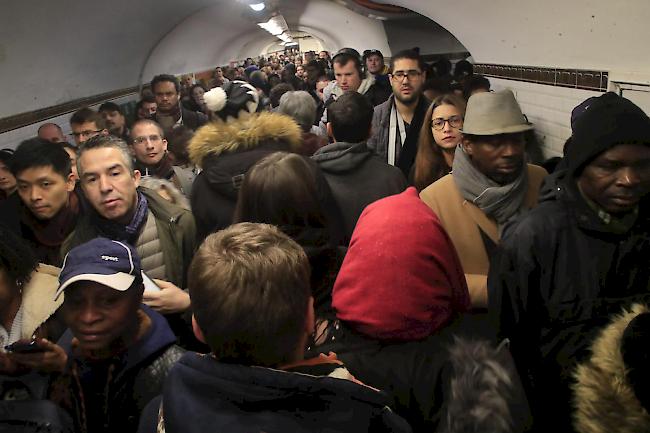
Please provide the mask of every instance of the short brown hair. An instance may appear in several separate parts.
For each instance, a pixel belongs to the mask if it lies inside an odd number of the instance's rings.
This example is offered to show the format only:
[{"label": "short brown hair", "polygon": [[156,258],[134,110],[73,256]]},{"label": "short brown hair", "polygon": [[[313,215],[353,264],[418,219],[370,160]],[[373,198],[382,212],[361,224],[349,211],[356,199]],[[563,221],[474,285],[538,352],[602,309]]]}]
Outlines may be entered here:
[{"label": "short brown hair", "polygon": [[107,128],[105,120],[102,115],[98,112],[93,110],[88,107],[84,107],[74,113],[71,117],[69,122],[71,125],[75,124],[80,125],[89,122],[93,122],[99,131]]},{"label": "short brown hair", "polygon": [[310,266],[306,255],[301,247],[275,227],[267,224],[238,223],[207,237],[196,253],[189,269],[189,288],[195,319],[214,355],[220,362],[273,367],[289,362],[302,338],[305,327],[307,307],[311,293],[310,288]]}]

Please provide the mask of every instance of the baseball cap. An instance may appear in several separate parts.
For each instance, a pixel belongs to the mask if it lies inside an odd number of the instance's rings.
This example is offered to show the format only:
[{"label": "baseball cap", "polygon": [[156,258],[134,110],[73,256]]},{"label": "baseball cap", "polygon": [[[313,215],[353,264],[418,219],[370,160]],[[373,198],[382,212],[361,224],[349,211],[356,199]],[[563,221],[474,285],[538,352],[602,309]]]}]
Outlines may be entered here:
[{"label": "baseball cap", "polygon": [[56,300],[64,290],[72,284],[79,281],[90,281],[99,283],[118,291],[127,291],[137,279],[142,279],[140,260],[134,248],[126,243],[99,237],[73,248],[66,256],[59,277],[60,285],[55,295]]}]

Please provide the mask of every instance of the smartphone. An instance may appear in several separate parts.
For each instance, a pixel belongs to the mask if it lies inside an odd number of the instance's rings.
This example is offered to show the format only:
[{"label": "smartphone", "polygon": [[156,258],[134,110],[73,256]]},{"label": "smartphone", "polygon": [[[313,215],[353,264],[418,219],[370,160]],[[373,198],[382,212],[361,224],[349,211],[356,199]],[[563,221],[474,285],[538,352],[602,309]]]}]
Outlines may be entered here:
[{"label": "smartphone", "polygon": [[45,349],[37,345],[37,340],[33,340],[28,342],[23,341],[19,341],[6,346],[5,345],[5,350],[8,352],[23,354],[36,353],[44,352]]},{"label": "smartphone", "polygon": [[144,271],[141,271],[144,287],[145,291],[161,291],[160,287],[155,284],[152,279],[145,274]]}]

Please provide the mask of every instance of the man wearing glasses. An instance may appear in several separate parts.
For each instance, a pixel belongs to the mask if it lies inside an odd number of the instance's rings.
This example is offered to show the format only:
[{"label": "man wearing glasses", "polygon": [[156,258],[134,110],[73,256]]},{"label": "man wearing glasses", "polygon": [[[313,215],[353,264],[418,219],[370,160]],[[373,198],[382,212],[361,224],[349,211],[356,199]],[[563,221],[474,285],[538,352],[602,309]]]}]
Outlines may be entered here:
[{"label": "man wearing glasses", "polygon": [[390,68],[390,79],[393,95],[385,102],[375,107],[372,125],[373,135],[368,141],[368,146],[374,150],[379,156],[391,165],[399,167],[407,178],[415,159],[419,134],[429,102],[422,94],[422,89],[426,78],[422,61],[418,53],[412,50],[406,50],[398,53],[392,57]]},{"label": "man wearing glasses", "polygon": [[130,142],[131,149],[135,158],[135,168],[140,172],[142,176],[150,176],[171,181],[185,196],[189,198],[194,175],[190,169],[186,169],[173,165],[173,161],[169,156],[167,149],[167,144],[162,127],[153,120],[144,119],[135,122],[132,127],[131,131]]},{"label": "man wearing glasses", "polygon": [[101,114],[87,107],[84,107],[73,114],[70,120],[70,124],[74,141],[77,146],[91,138],[100,135],[108,135],[108,131],[106,126],[106,122]]}]

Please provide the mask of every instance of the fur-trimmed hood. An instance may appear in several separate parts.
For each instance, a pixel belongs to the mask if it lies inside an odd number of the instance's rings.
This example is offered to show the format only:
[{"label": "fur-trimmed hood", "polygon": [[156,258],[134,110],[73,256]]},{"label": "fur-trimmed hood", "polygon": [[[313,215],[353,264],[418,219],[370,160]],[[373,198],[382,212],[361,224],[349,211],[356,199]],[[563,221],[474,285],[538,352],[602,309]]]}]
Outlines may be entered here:
[{"label": "fur-trimmed hood", "polygon": [[626,328],[635,317],[650,310],[646,305],[635,304],[628,310],[623,310],[622,314],[616,316],[608,326],[604,328],[592,344],[592,355],[587,361],[579,365],[575,373],[576,382],[573,386],[575,407],[574,426],[579,433],[634,433],[650,431],[650,416],[636,397],[633,388],[629,383],[621,349],[622,336]]},{"label": "fur-trimmed hood", "polygon": [[289,144],[292,151],[296,152],[300,151],[302,133],[300,128],[292,118],[282,114],[273,112],[264,112],[254,114],[248,117],[226,122],[219,120],[213,121],[200,128],[189,143],[188,149],[191,161],[198,166],[203,168],[203,162],[207,156],[218,156],[224,153],[231,153],[254,148],[265,142],[285,142]]},{"label": "fur-trimmed hood", "polygon": [[456,337],[455,342],[449,349],[450,361],[454,371],[450,386],[450,393],[445,424],[437,432],[442,433],[465,433],[474,432],[511,433],[527,431],[531,426],[532,419],[527,399],[508,348],[508,340],[504,340],[496,349],[489,342],[481,340],[472,340]]}]

